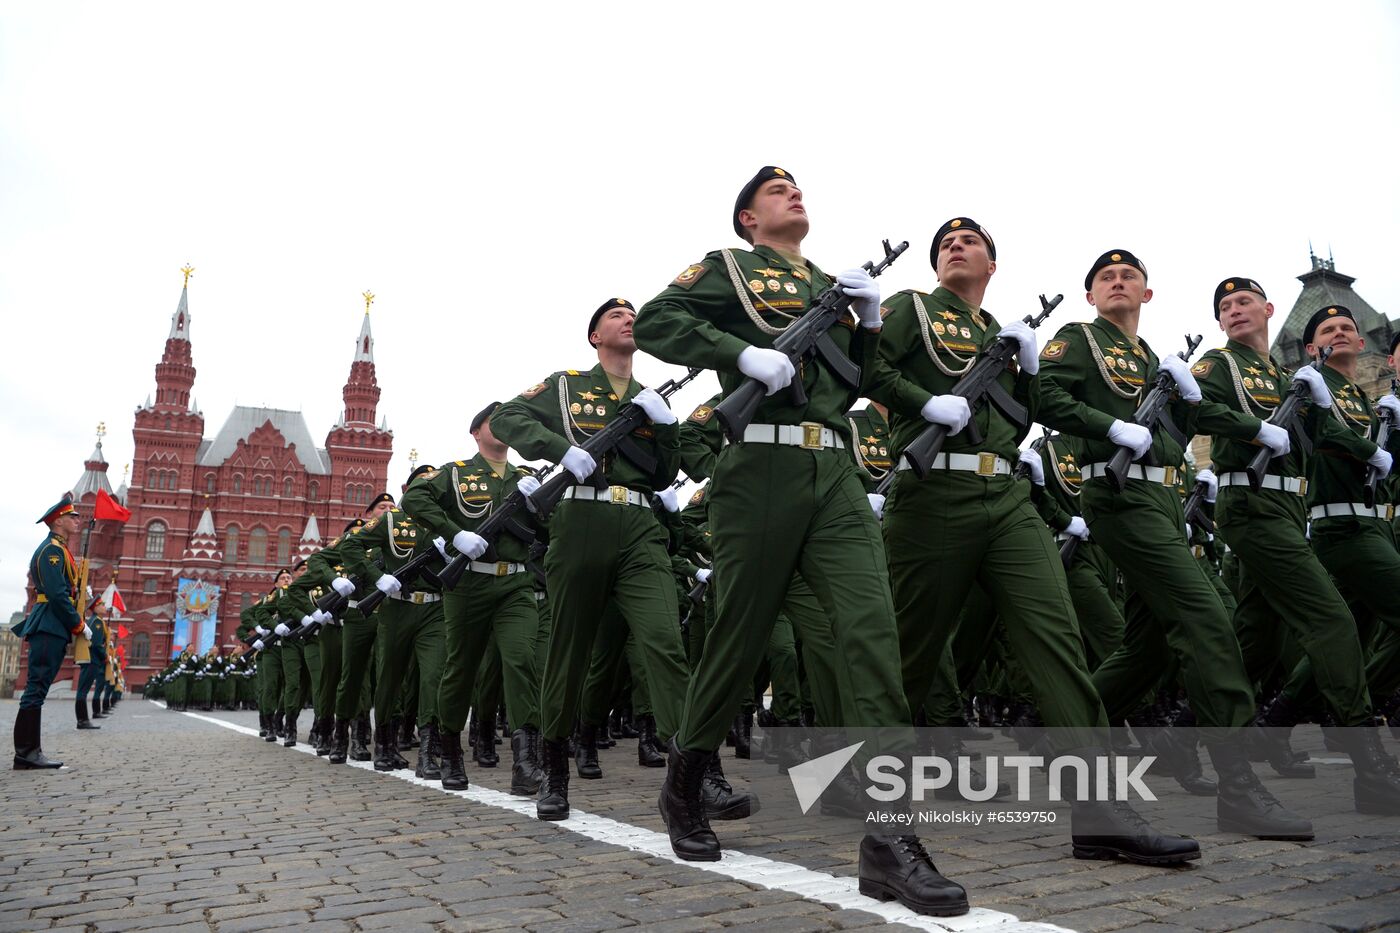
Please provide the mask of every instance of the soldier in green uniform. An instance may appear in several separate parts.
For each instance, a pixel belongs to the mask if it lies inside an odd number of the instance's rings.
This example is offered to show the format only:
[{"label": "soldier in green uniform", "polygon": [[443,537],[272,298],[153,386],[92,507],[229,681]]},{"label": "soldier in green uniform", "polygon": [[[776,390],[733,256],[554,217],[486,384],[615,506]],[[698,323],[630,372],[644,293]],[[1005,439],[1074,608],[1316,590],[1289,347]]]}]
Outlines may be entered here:
[{"label": "soldier in green uniform", "polygon": [[259,667],[262,683],[262,705],[271,715],[271,727],[264,739],[268,742],[275,742],[285,733],[283,708],[284,686],[284,670],[282,662],[282,648],[280,642],[268,644],[263,641],[270,637],[277,623],[274,610],[277,593],[284,587],[290,586],[292,579],[290,572],[284,569],[277,572],[273,588],[255,607],[255,611],[250,614],[253,621],[253,629],[260,638],[252,645],[259,653]]},{"label": "soldier in green uniform", "polygon": [[[378,680],[379,660],[382,655],[382,643],[378,641],[379,617],[367,618],[358,608],[359,599],[371,593],[373,584],[362,578],[358,587],[344,573],[330,583],[336,591],[350,600],[348,608],[342,618],[344,629],[342,637],[342,668],[335,701],[336,719],[353,720],[354,727],[348,759],[359,761],[370,761],[370,710]],[[366,522],[387,513],[395,504],[394,497],[386,492],[376,497],[365,510]],[[349,565],[342,554],[340,562],[344,567]]]},{"label": "soldier in green uniform", "polygon": [[[383,654],[374,701],[375,721],[375,770],[388,771],[408,765],[397,753],[393,710],[401,692],[411,656],[417,661],[419,687],[417,717],[420,735],[426,731],[430,746],[435,740],[438,724],[438,696],[444,656],[444,633],[441,589],[431,580],[423,577],[401,582],[395,573],[416,556],[435,547],[432,535],[398,508],[390,508],[343,542],[342,555],[348,572],[388,596],[378,609]],[[438,472],[426,463],[412,471],[404,488],[433,479]],[[420,754],[420,777],[440,779],[441,770],[428,754]],[[373,563],[373,554],[382,558],[383,568]]]},{"label": "soldier in green uniform", "polygon": [[[739,442],[724,448],[717,461],[709,501],[718,602],[716,619],[691,682],[684,718],[673,745],[660,805],[676,855],[688,860],[719,860],[721,845],[708,824],[702,801],[702,771],[724,739],[743,685],[750,680],[797,571],[801,571],[823,608],[850,673],[850,727],[912,725],[897,663],[899,644],[878,526],[847,445],[845,413],[860,393],[820,360],[804,364],[800,373],[771,343],[820,293],[839,283],[857,311],[828,332],[833,343],[868,375],[875,367],[881,323],[878,286],[859,269],[833,279],[800,254],[809,225],[802,194],[786,169],[766,165],[741,189],[733,211],[734,230],[753,250],[719,250],[683,270],[666,290],[645,305],[637,321],[638,342],[649,353],[670,362],[715,369],[727,393],[751,377],[765,383],[769,394]],[[860,890],[924,913],[956,914],[968,911],[965,890],[940,875],[915,835],[869,835],[861,842]],[[796,404],[786,387],[801,379],[806,403]]]},{"label": "soldier in green uniform", "polygon": [[[80,674],[75,700],[76,728],[80,730],[101,729],[92,720],[102,718],[100,692],[94,689],[102,678],[107,664],[106,643],[106,627],[100,616],[101,599],[93,601],[83,632],[78,636],[88,641],[89,661],[79,664]],[[92,693],[92,712],[89,716],[89,697]]]},{"label": "soldier in green uniform", "polygon": [[299,560],[289,572],[287,585],[278,584],[270,609],[275,622],[272,631],[283,639],[278,645],[283,674],[283,692],[280,706],[283,718],[283,747],[294,747],[297,741],[297,722],[312,680],[308,647],[304,640],[287,638],[300,624],[301,615],[296,613],[288,594],[291,584],[305,572],[305,560]]},{"label": "soldier in green uniform", "polygon": [[61,499],[47,510],[37,522],[48,526],[48,533],[31,558],[28,571],[30,584],[36,592],[35,605],[22,621],[12,628],[15,635],[25,640],[28,649],[26,686],[20,700],[14,730],[14,770],[62,768],[62,762],[48,759],[42,752],[40,733],[42,707],[48,691],[60,668],[68,643],[85,624],[74,603],[79,570],[65,542],[80,531],[80,522],[69,493]]},{"label": "soldier in green uniform", "polygon": [[[475,456],[443,465],[433,476],[413,484],[403,496],[403,509],[426,534],[440,536],[472,561],[456,586],[445,594],[443,607],[446,653],[437,702],[441,722],[444,765],[441,777],[444,788],[461,789],[468,787],[462,740],[477,674],[486,658],[493,634],[500,653],[507,714],[513,730],[511,794],[535,795],[543,778],[538,762],[539,728],[539,679],[534,660],[539,620],[531,577],[525,565],[532,534],[527,523],[521,524],[521,534],[502,533],[492,548],[475,531],[517,487],[527,497],[540,486],[528,470],[509,464],[507,447],[492,434],[492,414],[500,404],[494,401],[473,418],[468,428],[479,449]],[[494,717],[494,708],[481,717],[483,726]]]},{"label": "soldier in green uniform", "polygon": [[[1128,588],[1124,645],[1097,669],[1093,678],[1112,722],[1119,722],[1149,697],[1164,674],[1162,659],[1170,651],[1179,658],[1189,702],[1201,725],[1218,731],[1207,747],[1218,775],[1217,818],[1220,829],[1269,838],[1312,839],[1312,824],[1285,809],[1257,779],[1238,739],[1220,737],[1220,731],[1244,729],[1254,713],[1253,694],[1228,613],[1187,547],[1182,501],[1175,489],[1175,468],[1183,459],[1183,444],[1157,425],[1139,426],[1131,421],[1143,394],[1156,378],[1159,358],[1137,334],[1142,306],[1153,298],[1144,264],[1127,250],[1108,250],[1094,261],[1085,280],[1086,299],[1098,312],[1093,322],[1065,325],[1042,351],[1040,422],[1083,439],[1081,510],[1095,539],[1112,553]],[[1159,363],[1174,379],[1177,395],[1167,411],[1184,437],[1200,432],[1246,442],[1257,439],[1278,454],[1289,449],[1287,433],[1252,416],[1204,399],[1186,363],[1170,354]],[[1136,461],[1121,492],[1116,491],[1104,468],[1120,446],[1130,449]]]},{"label": "soldier in green uniform", "polygon": [[[667,488],[676,477],[679,461],[677,420],[660,395],[632,379],[632,359],[636,349],[632,334],[635,310],[624,298],[606,301],[589,319],[588,340],[599,362],[591,371],[558,371],[497,409],[492,418],[494,436],[526,457],[554,461],[576,479],[549,517],[550,546],[544,560],[552,615],[547,661],[541,673],[540,715],[546,777],[536,808],[540,819],[561,820],[569,815],[567,745],[600,619],[611,604],[639,641],[660,735],[669,739],[678,730],[688,671],[677,625],[678,609],[667,550],[667,534],[650,508],[650,493]],[[628,447],[618,447],[599,463],[580,445],[602,428],[629,402],[643,408],[650,423],[634,431],[630,445],[651,463],[634,463]],[[601,492],[589,482],[599,472],[609,485]]]}]

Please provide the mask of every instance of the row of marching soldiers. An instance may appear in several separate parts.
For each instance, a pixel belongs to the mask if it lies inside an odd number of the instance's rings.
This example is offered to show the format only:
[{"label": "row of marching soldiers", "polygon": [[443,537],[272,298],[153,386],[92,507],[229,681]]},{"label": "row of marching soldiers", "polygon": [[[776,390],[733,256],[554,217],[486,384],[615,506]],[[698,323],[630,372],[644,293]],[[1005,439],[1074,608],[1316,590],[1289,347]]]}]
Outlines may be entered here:
[{"label": "row of marching soldiers", "polygon": [[[991,233],[968,216],[949,219],[934,234],[928,256],[939,286],[882,297],[871,266],[830,276],[800,252],[810,225],[802,192],[786,169],[767,165],[739,191],[732,226],[750,249],[722,249],[687,267],[638,313],[625,298],[606,301],[587,321],[593,367],[558,370],[470,422],[477,454],[412,474],[398,506],[386,500],[243,617],[262,659],[264,725],[295,739],[311,633],[321,640],[315,730],[336,763],[364,742],[371,705],[375,768],[402,768],[400,718],[417,719],[420,774],[466,788],[463,729],[473,706],[492,722],[482,663],[498,653],[512,752],[512,792],[536,795],[539,819],[567,819],[570,777],[597,778],[596,749],[625,661],[647,747],[666,751],[659,807],[677,856],[699,862],[722,856],[711,821],[746,818],[759,802],[727,782],[717,753],[731,732],[742,750],[761,681],[773,683],[775,715],[831,729],[962,724],[964,695],[993,656],[1029,720],[1053,729],[1051,752],[1097,759],[1113,753],[1110,726],[1134,720],[1186,790],[1215,797],[1218,829],[1268,839],[1311,840],[1313,824],[1278,800],[1254,773],[1251,753],[1287,769],[1297,758],[1256,724],[1289,725],[1316,707],[1332,719],[1331,740],[1351,756],[1357,810],[1400,815],[1400,768],[1384,749],[1373,716],[1396,689],[1400,560],[1385,507],[1368,501],[1368,478],[1388,475],[1393,457],[1376,425],[1400,412],[1394,397],[1371,402],[1355,382],[1360,339],[1345,307],[1319,310],[1304,337],[1318,364],[1291,374],[1270,357],[1265,289],[1245,276],[1222,281],[1212,303],[1227,343],[1190,366],[1183,355],[1158,355],[1138,333],[1152,294],[1144,261],[1116,248],[1086,264],[1087,321],[1063,326],[1042,348],[1031,317],[1001,325],[982,305],[999,261]],[[859,890],[927,914],[967,912],[966,890],[940,873],[919,837],[899,830],[867,834],[859,848]],[[1104,787],[1071,808],[1074,856],[1172,866],[1202,856],[1195,839],[1161,832]],[[647,389],[631,376],[638,347],[667,362],[718,373],[722,393],[680,421],[665,400],[686,379]],[[864,801],[855,772],[845,771],[822,796],[823,810],[908,815],[910,800]],[[1213,468],[1196,474],[1191,526],[1178,479],[1186,436],[1209,435]],[[809,353],[780,350],[836,289],[840,314]],[[1210,527],[1239,570],[1233,601],[1202,561]],[[673,485],[680,473],[709,483],[682,509]],[[508,451],[556,465],[546,480],[508,462]],[[1029,452],[1019,449],[1034,421],[1060,432]],[[715,413],[757,386],[751,418]],[[932,432],[942,443],[924,462],[908,455]],[[1206,780],[1194,748],[1199,734],[1217,776]]]},{"label": "row of marching soldiers", "polygon": [[204,711],[253,709],[258,707],[255,689],[257,666],[254,656],[240,648],[225,656],[215,644],[201,655],[188,645],[163,669],[148,680],[144,695],[149,699],[163,699],[170,710],[185,711],[192,709]]}]

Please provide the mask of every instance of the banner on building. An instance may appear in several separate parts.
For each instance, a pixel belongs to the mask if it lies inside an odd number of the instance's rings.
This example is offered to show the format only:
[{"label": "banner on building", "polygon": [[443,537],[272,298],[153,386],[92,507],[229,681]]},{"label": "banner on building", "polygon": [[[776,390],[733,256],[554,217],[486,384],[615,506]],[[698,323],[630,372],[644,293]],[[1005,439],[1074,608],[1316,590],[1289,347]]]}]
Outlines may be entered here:
[{"label": "banner on building", "polygon": [[170,657],[175,657],[188,646],[198,654],[206,653],[214,644],[220,593],[219,585],[200,580],[181,578],[178,582],[175,607],[175,618]]}]

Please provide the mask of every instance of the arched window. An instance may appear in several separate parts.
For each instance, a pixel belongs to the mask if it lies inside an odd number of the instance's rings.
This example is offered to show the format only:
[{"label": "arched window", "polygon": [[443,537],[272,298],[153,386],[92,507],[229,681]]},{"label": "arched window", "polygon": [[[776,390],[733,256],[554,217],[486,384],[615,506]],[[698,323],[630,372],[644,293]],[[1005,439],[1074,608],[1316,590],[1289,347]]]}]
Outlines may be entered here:
[{"label": "arched window", "polygon": [[308,483],[307,498],[311,501],[317,501],[319,493],[319,485],[315,480]]},{"label": "arched window", "polygon": [[167,527],[162,521],[157,520],[147,526],[146,539],[144,552],[146,559],[160,559],[164,557],[165,544]]},{"label": "arched window", "polygon": [[150,655],[150,636],[146,633],[137,633],[132,640],[130,663],[134,666],[140,667],[145,666],[149,663]]},{"label": "arched window", "polygon": [[158,480],[158,473],[154,470],[148,470],[146,477],[146,489],[154,489],[158,488],[157,484]]},{"label": "arched window", "polygon": [[267,532],[262,527],[256,527],[250,532],[248,550],[248,563],[263,565],[266,561]]},{"label": "arched window", "polygon": [[291,533],[289,529],[284,528],[278,531],[277,554],[277,563],[282,566],[286,566],[290,563],[291,549]]},{"label": "arched window", "polygon": [[226,528],[225,544],[223,551],[223,563],[229,565],[237,563],[240,534],[238,527],[231,525]]},{"label": "arched window", "polygon": [[239,474],[235,474],[233,478],[232,493],[238,495],[242,494],[243,477]]},{"label": "arched window", "polygon": [[216,476],[212,473],[206,474],[206,484],[205,482],[206,493],[211,494],[215,493],[216,489]]},{"label": "arched window", "polygon": [[284,498],[290,498],[293,494],[293,479],[289,477],[284,480],[282,494]]}]

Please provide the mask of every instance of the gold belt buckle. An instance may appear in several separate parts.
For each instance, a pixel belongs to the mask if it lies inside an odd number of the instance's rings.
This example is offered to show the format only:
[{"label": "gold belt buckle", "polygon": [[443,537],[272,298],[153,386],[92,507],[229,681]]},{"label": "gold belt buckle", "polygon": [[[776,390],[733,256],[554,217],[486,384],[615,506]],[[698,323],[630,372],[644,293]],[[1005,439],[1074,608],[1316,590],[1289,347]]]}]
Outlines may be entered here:
[{"label": "gold belt buckle", "polygon": [[1168,465],[1164,469],[1163,485],[1168,487],[1176,485],[1176,467]]},{"label": "gold belt buckle", "polygon": [[816,450],[823,449],[822,438],[822,425],[814,422],[803,422],[800,426],[803,432],[801,445],[802,449]]},{"label": "gold belt buckle", "polygon": [[425,602],[425,593],[421,591],[412,593],[412,600],[415,605],[423,605]]},{"label": "gold belt buckle", "polygon": [[1204,546],[1200,545],[1194,545],[1192,548],[1193,556],[1200,560],[1204,555]]},{"label": "gold belt buckle", "polygon": [[1298,497],[1306,497],[1308,488],[1308,481],[1306,477],[1300,477],[1299,482]]},{"label": "gold belt buckle", "polygon": [[509,563],[503,561],[501,562],[497,562],[496,566],[495,575],[501,577],[509,574]]},{"label": "gold belt buckle", "polygon": [[996,460],[998,458],[994,452],[979,452],[976,474],[985,477],[990,477],[995,475]]},{"label": "gold belt buckle", "polygon": [[1395,512],[1395,507],[1393,503],[1386,505],[1386,521],[1393,521]]},{"label": "gold belt buckle", "polygon": [[615,485],[610,487],[611,502],[614,504],[627,504],[628,500],[628,487]]}]

